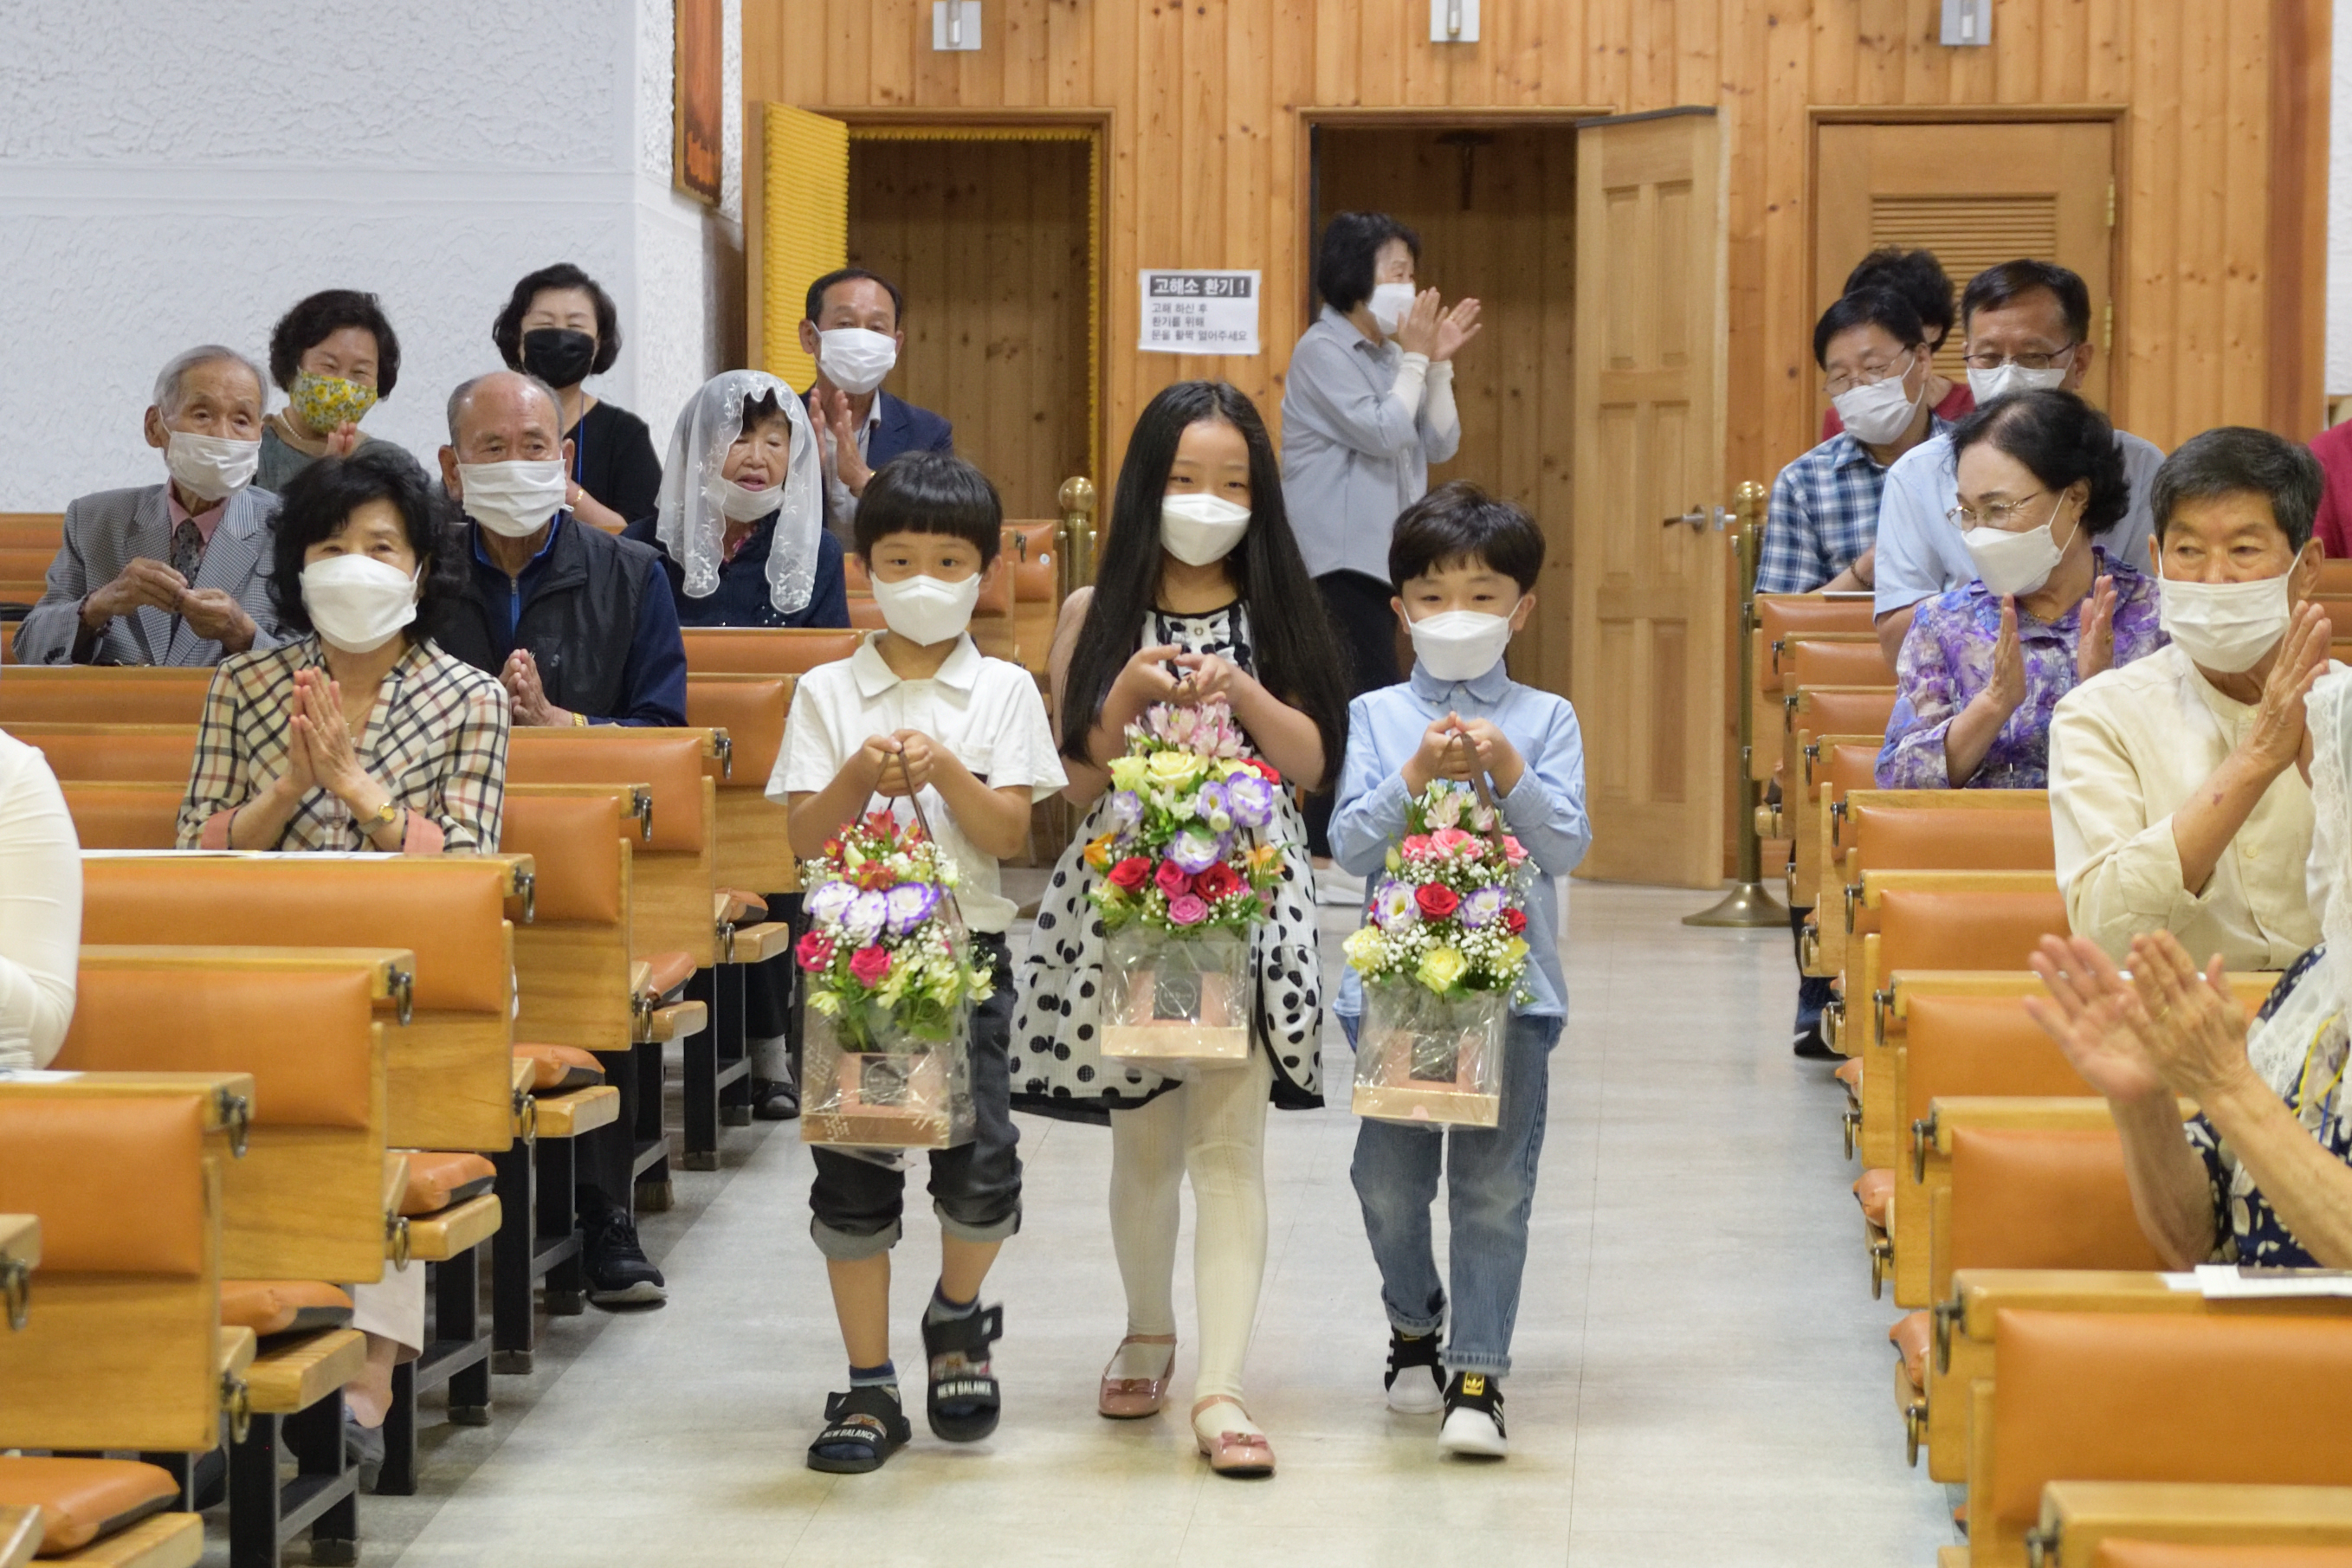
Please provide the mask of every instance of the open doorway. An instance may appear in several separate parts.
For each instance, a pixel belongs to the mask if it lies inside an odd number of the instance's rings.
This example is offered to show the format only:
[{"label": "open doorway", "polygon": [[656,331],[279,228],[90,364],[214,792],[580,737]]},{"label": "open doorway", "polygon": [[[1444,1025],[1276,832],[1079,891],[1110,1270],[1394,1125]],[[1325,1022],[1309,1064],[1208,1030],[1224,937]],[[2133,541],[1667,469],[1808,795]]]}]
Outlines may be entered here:
[{"label": "open doorway", "polygon": [[[1481,300],[1483,329],[1456,361],[1454,386],[1464,434],[1455,458],[1431,470],[1431,485],[1464,478],[1528,508],[1547,533],[1547,562],[1536,618],[1513,646],[1508,662],[1518,678],[1565,695],[1570,689],[1577,138],[1571,122],[1523,126],[1321,124],[1313,134],[1314,243],[1332,214],[1352,210],[1383,210],[1416,230],[1423,242],[1418,280],[1441,289],[1448,301],[1467,295]],[[1320,298],[1309,298],[1306,320],[1320,312]]]},{"label": "open doorway", "polygon": [[1096,469],[1097,153],[1094,130],[1068,127],[943,128],[853,125],[850,131],[846,257],[897,282],[906,294],[906,345],[892,391],[951,420],[957,451],[983,469],[1000,489],[1008,519],[1057,517],[1055,495],[1064,479]]}]

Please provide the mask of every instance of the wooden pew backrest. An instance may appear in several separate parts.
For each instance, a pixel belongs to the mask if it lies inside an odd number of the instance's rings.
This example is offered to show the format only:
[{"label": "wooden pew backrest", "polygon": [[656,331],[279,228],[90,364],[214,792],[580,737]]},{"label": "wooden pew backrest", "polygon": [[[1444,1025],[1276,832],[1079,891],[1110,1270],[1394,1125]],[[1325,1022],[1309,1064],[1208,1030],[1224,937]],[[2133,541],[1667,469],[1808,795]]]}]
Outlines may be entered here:
[{"label": "wooden pew backrest", "polygon": [[803,674],[818,665],[849,657],[863,636],[856,629],[795,629],[688,628],[683,634],[689,673]]},{"label": "wooden pew backrest", "polygon": [[536,920],[514,932],[519,997],[517,1040],[605,1051],[625,1051],[630,1042],[631,895],[636,823],[624,815],[626,789],[583,785],[511,788],[502,842],[551,869],[541,885]]},{"label": "wooden pew backrest", "polygon": [[24,723],[193,726],[199,723],[213,672],[208,668],[185,669],[41,666],[20,670],[0,690],[0,726],[13,727]]},{"label": "wooden pew backrest", "polygon": [[167,781],[100,781],[60,779],[60,787],[81,849],[118,851],[168,851],[175,846],[177,819],[185,787]]},{"label": "wooden pew backrest", "polygon": [[1952,1134],[1948,1256],[1938,1250],[1934,1285],[1948,1290],[1949,1270],[1956,1268],[2162,1270],[2166,1261],[2147,1240],[2134,1212],[2118,1134],[2107,1131],[1960,1126]]},{"label": "wooden pew backrest", "polygon": [[1764,658],[1759,662],[1759,684],[1767,694],[1777,694],[1785,688],[1777,665],[1773,645],[1805,632],[1870,632],[1872,629],[1872,600],[1867,593],[1832,599],[1817,593],[1791,595],[1758,595],[1754,601],[1757,625],[1764,642]]},{"label": "wooden pew backrest", "polygon": [[2053,885],[2046,890],[2004,891],[1888,889],[1879,895],[1880,975],[1884,977],[1906,968],[2021,970],[2042,935],[2070,932],[2063,898]]},{"label": "wooden pew backrest", "polygon": [[2021,997],[1913,995],[1905,998],[1902,1029],[1906,1052],[1905,1125],[1926,1117],[1934,1098],[1963,1096],[2077,1096],[2093,1092],[2056,1046],[2025,1011]]},{"label": "wooden pew backrest", "polygon": [[1874,635],[1864,633],[1843,633],[1831,635],[1790,637],[1784,645],[1780,664],[1785,686],[1894,686],[1897,676]]},{"label": "wooden pew backrest", "polygon": [[40,750],[59,780],[172,782],[184,787],[193,768],[196,733],[194,724],[150,726],[26,723],[6,726],[15,737]]},{"label": "wooden pew backrest", "polygon": [[2021,801],[2015,809],[1909,805],[1889,807],[1880,792],[1856,792],[1849,799],[1838,844],[1857,849],[1862,870],[1916,869],[1920,870],[2054,871],[2054,842],[2046,802]]}]

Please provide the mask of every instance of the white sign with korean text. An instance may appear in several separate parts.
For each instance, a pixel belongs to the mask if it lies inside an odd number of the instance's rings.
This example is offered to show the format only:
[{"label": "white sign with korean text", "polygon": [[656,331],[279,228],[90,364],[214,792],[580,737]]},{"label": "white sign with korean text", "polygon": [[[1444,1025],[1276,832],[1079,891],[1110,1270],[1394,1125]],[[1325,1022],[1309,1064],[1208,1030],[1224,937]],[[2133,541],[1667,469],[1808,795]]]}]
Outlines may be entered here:
[{"label": "white sign with korean text", "polygon": [[1144,351],[1223,355],[1259,354],[1259,271],[1144,270],[1140,271],[1141,309],[1140,350]]}]

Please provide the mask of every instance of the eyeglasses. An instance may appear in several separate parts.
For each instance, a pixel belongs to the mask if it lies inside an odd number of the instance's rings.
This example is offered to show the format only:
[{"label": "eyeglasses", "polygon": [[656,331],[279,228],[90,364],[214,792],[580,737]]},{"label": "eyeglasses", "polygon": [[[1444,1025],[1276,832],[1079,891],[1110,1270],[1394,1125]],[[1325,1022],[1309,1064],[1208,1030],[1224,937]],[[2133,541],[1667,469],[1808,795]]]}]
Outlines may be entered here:
[{"label": "eyeglasses", "polygon": [[2021,353],[2006,356],[1995,350],[1981,350],[1967,354],[1964,361],[1967,367],[1973,370],[1990,371],[2010,364],[2029,371],[2047,370],[2070,358],[2079,344],[2071,344],[2055,353]]},{"label": "eyeglasses", "polygon": [[2013,531],[2011,525],[2017,518],[2025,504],[2048,492],[2034,492],[2015,500],[1990,504],[1978,512],[1958,504],[1943,513],[1947,522],[1955,528],[1964,530],[1983,527],[2003,531]]},{"label": "eyeglasses", "polygon": [[1884,381],[1907,374],[1910,363],[1873,365],[1866,363],[1857,367],[1854,372],[1830,377],[1824,383],[1824,391],[1833,399],[1859,387],[1873,385]]}]

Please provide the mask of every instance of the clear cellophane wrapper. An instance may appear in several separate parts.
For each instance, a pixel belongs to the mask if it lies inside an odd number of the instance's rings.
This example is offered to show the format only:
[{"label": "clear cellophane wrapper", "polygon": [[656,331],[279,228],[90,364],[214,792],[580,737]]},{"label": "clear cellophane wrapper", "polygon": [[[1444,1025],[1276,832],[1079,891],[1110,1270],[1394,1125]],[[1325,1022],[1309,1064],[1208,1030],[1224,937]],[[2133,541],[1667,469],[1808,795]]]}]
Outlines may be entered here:
[{"label": "clear cellophane wrapper", "polygon": [[869,1009],[854,1028],[841,1019],[810,1007],[805,1013],[802,1124],[803,1142],[896,1165],[901,1151],[945,1149],[968,1142],[975,1135],[970,1055],[971,1008],[959,1009],[946,1039],[931,1039],[905,1030],[882,1009]]},{"label": "clear cellophane wrapper", "polygon": [[1167,1076],[1183,1077],[1187,1070],[1237,1066],[1248,1060],[1251,1000],[1248,936],[1224,929],[1183,936],[1136,923],[1108,936],[1103,968],[1102,1051],[1106,1057],[1130,1062]]},{"label": "clear cellophane wrapper", "polygon": [[1477,993],[1463,998],[1447,998],[1412,981],[1366,983],[1358,1034],[1352,1110],[1368,1118],[1418,1124],[1493,1127],[1498,1124],[1508,998],[1502,992]]}]

